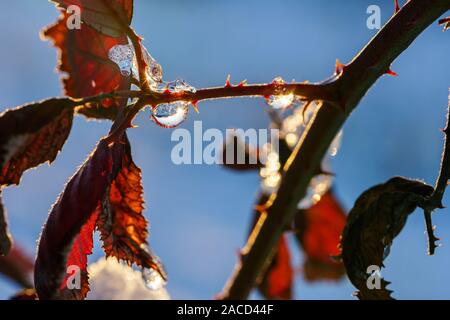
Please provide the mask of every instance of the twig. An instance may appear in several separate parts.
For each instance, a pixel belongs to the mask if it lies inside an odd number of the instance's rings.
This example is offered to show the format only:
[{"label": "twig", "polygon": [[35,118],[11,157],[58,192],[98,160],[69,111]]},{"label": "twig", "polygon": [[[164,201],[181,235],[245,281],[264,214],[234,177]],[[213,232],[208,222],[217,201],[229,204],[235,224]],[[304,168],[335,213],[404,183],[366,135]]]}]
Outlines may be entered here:
[{"label": "twig", "polygon": [[436,241],[440,240],[434,234],[434,228],[432,224],[432,220],[431,215],[434,210],[444,208],[442,204],[442,199],[450,178],[450,137],[449,139],[450,131],[450,94],[447,115],[446,126],[443,131],[445,135],[445,139],[441,162],[439,174],[436,182],[435,189],[431,196],[426,200],[423,206],[427,232],[428,236],[428,249],[429,255],[433,255],[437,246]]},{"label": "twig", "polygon": [[224,98],[241,97],[267,97],[273,94],[277,94],[281,91],[285,94],[292,93],[306,99],[327,101],[334,106],[339,105],[339,97],[335,94],[336,90],[333,87],[333,83],[319,84],[293,83],[289,84],[277,85],[270,83],[268,84],[240,85],[201,89],[194,92],[185,92],[173,93],[168,91],[164,92],[147,92],[133,91],[133,96],[139,98],[135,106],[125,108],[123,113],[120,114],[113,125],[114,129],[110,133],[114,132],[113,136],[107,138],[111,142],[122,134],[116,130],[126,130],[131,123],[138,112],[147,105],[154,106],[164,103],[168,103],[178,101],[187,101],[195,104],[201,101]]},{"label": "twig", "polygon": [[242,257],[225,287],[222,297],[226,299],[243,299],[247,298],[257,279],[270,261],[271,255],[284,229],[294,218],[298,202],[305,196],[307,188],[316,168],[315,164],[320,163],[333,139],[341,128],[351,111],[356,107],[363,96],[379,77],[390,70],[390,65],[414,40],[421,32],[441,15],[450,9],[450,0],[411,0],[403,7],[353,60],[350,64],[344,67],[342,73],[335,83],[338,94],[342,103],[342,110],[334,107],[327,101],[321,106],[313,117],[287,162],[283,170],[283,178],[277,194],[273,194],[266,205],[267,210],[262,214],[246,245],[242,251]]}]

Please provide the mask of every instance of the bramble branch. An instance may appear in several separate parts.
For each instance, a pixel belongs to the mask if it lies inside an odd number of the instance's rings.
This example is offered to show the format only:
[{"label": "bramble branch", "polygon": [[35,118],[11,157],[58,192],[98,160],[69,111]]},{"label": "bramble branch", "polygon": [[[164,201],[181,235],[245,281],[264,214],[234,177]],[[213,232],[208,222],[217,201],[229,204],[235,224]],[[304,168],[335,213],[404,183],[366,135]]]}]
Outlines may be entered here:
[{"label": "bramble branch", "polygon": [[[282,92],[286,94],[292,93],[306,100],[319,100],[326,101],[335,106],[339,105],[338,97],[330,84],[317,84],[301,83],[279,84],[274,83],[249,85],[242,83],[235,86],[228,84],[222,87],[201,89],[194,92],[183,92],[175,93],[167,91],[165,92],[153,92],[135,91],[121,92],[120,95],[139,98],[137,103],[124,109],[119,115],[115,122],[108,138],[109,142],[117,141],[117,137],[120,137],[125,130],[130,126],[136,114],[146,106],[156,106],[163,103],[168,103],[178,101],[185,101],[190,102],[195,105],[201,101],[216,99],[238,97],[265,97]],[[110,95],[106,94],[96,100],[100,100]],[[119,93],[111,93],[112,96],[119,94]],[[89,99],[95,100],[95,96]]]},{"label": "bramble branch", "polygon": [[444,208],[442,204],[442,199],[450,178],[450,137],[449,139],[450,131],[450,95],[449,99],[447,115],[446,126],[443,131],[445,135],[445,139],[439,175],[436,182],[435,189],[431,196],[426,201],[423,206],[428,237],[428,251],[430,255],[434,254],[436,247],[436,243],[439,239],[434,234],[434,228],[432,224],[431,214],[434,210]]},{"label": "bramble branch", "polygon": [[316,168],[315,164],[320,163],[333,139],[341,128],[350,113],[377,79],[390,71],[390,64],[413,42],[416,37],[450,8],[450,0],[411,0],[402,9],[398,11],[359,54],[347,65],[343,67],[340,76],[330,85],[335,91],[336,96],[340,97],[341,108],[336,108],[328,102],[324,102],[313,117],[283,169],[283,178],[277,194],[273,194],[266,205],[266,209],[260,218],[242,251],[242,257],[225,287],[222,297],[226,299],[246,299],[260,276],[270,262],[274,250],[284,229],[294,219],[298,202],[305,196],[307,188]]}]

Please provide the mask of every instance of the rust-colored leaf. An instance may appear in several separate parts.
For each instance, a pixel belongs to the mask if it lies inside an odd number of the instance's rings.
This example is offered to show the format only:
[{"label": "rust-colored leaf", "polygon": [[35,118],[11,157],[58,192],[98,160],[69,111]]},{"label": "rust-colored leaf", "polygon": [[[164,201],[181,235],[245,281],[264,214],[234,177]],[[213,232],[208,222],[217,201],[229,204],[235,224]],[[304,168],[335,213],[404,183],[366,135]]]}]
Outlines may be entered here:
[{"label": "rust-colored leaf", "polygon": [[303,272],[305,279],[309,281],[324,280],[339,280],[346,272],[342,263],[336,261],[332,257],[339,255],[340,251],[338,247],[340,242],[340,237],[345,225],[346,219],[346,215],[344,210],[330,190],[320,198],[322,199],[310,208],[305,210],[299,210],[295,222],[296,237],[304,251],[305,255],[305,260],[303,266]]},{"label": "rust-colored leaf", "polygon": [[130,25],[133,13],[133,0],[51,0],[58,6],[65,9],[72,5],[77,5],[81,12],[81,20],[91,27],[104,34],[113,37],[127,36],[124,27]]},{"label": "rust-colored leaf", "polygon": [[115,174],[112,178],[111,184],[109,185],[103,198],[101,212],[98,221],[98,228],[100,232],[103,243],[103,247],[107,256],[114,256],[130,264],[134,263],[147,268],[153,268],[160,269],[156,262],[146,249],[148,232],[147,231],[147,222],[143,214],[143,191],[141,179],[141,170],[135,164],[132,159],[130,146],[127,139],[121,159],[115,163],[113,170]]},{"label": "rust-colored leaf", "polygon": [[[68,14],[63,13],[57,23],[44,30],[42,34],[44,38],[52,41],[54,45],[58,50],[59,59],[58,68],[61,73],[65,74],[62,79],[66,95],[71,97],[80,98],[114,91],[115,90],[128,90],[131,85],[131,78],[122,75],[118,66],[109,59],[109,50],[114,46],[119,44],[123,45],[128,44],[128,40],[127,36],[113,37],[101,33],[87,24],[82,24],[81,29],[68,30],[67,25]],[[76,111],[88,117],[104,119],[113,119],[116,117],[118,108],[125,106],[127,102],[127,98],[119,98],[115,100],[106,99],[100,103],[89,103]]]},{"label": "rust-colored leaf", "polygon": [[[121,152],[121,144],[115,144],[111,149],[105,141],[101,140],[94,151],[80,169],[70,180],[57,201],[52,208],[40,238],[34,276],[36,290],[40,299],[53,299],[61,297],[60,288],[64,288],[63,280],[67,274],[67,264],[73,250],[79,250],[81,255],[86,255],[91,251],[91,247],[79,247],[84,243],[77,238],[82,228],[96,211],[108,185],[112,170],[113,155]],[[83,270],[83,262],[78,267]]]},{"label": "rust-colored leaf", "polygon": [[51,99],[26,105],[13,109],[8,110],[0,115],[0,186],[15,184],[19,184],[22,174],[27,170],[37,166],[45,162],[52,162],[56,157],[66,140],[70,132],[73,118],[73,109],[78,103],[72,99],[62,98],[60,99]]},{"label": "rust-colored leaf", "polygon": [[284,234],[280,239],[275,255],[270,265],[258,287],[259,290],[266,299],[281,299],[288,300],[292,299],[292,290],[294,274],[291,262],[290,254],[286,234]]},{"label": "rust-colored leaf", "polygon": [[35,289],[28,288],[30,289],[24,289],[20,291],[11,297],[10,296],[10,300],[38,300],[38,297],[36,292]]},{"label": "rust-colored leaf", "polygon": [[[131,150],[128,139],[125,135],[122,141],[109,146],[106,140],[101,140],[92,154],[85,163],[71,179],[51,211],[41,236],[38,251],[35,272],[35,285],[40,299],[84,299],[89,289],[87,271],[87,257],[92,251],[92,235],[95,224],[101,232],[106,254],[111,255],[130,263],[135,263],[146,268],[153,268],[165,278],[165,273],[147,247],[147,223],[142,214],[142,188],[140,178],[140,171],[132,161]],[[72,285],[68,285],[69,276],[66,272],[70,266],[77,266],[81,273],[81,287],[73,290]]]},{"label": "rust-colored leaf", "polygon": [[32,275],[33,274],[34,262],[20,247],[14,245],[8,255],[4,256],[0,256],[0,274],[5,276],[12,280],[19,285],[24,288],[33,288]]},{"label": "rust-colored leaf", "polygon": [[89,291],[87,264],[88,255],[92,254],[93,244],[93,235],[99,212],[99,206],[97,208],[87,221],[81,228],[80,232],[75,239],[70,252],[68,256],[66,265],[67,267],[74,266],[78,267],[80,278],[80,288],[67,288],[68,281],[70,281],[69,274],[66,274],[61,286],[61,297],[64,299],[77,300],[84,299]]},{"label": "rust-colored leaf", "polygon": [[390,290],[386,288],[389,282],[380,278],[379,288],[369,289],[368,282],[369,278],[372,274],[368,272],[368,267],[374,266],[381,270],[384,259],[388,256],[390,247],[394,239],[402,230],[410,213],[416,209],[419,203],[433,192],[433,188],[420,181],[409,180],[401,177],[394,177],[385,183],[377,185],[367,190],[357,199],[353,208],[350,212],[342,236],[342,258],[350,281],[360,290],[356,293],[359,299],[392,299]]}]

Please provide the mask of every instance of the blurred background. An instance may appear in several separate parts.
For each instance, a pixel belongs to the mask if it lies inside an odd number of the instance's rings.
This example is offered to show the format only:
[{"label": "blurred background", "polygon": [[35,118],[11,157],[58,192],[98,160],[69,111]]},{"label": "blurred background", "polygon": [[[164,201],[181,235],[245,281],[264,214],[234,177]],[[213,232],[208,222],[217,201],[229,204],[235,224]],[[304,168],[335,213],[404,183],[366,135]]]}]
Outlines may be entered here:
[{"label": "blurred background", "polygon": [[[285,79],[320,81],[332,74],[336,57],[347,63],[377,31],[366,28],[367,6],[374,4],[381,6],[382,22],[386,22],[393,12],[393,1],[361,0],[332,1],[328,0],[232,0],[224,1],[190,0],[135,0],[134,27],[145,39],[144,44],[163,67],[166,81],[181,77],[197,88],[222,85],[229,73],[234,83],[246,78],[251,84],[268,82],[278,75]],[[236,173],[217,166],[197,165],[177,166],[171,163],[170,152],[175,143],[170,141],[171,129],[160,128],[150,121],[148,112],[140,114],[135,123],[140,127],[129,132],[135,161],[142,169],[148,219],[150,223],[150,245],[163,261],[169,273],[168,289],[173,299],[208,299],[220,292],[236,261],[238,249],[244,244],[253,205],[259,189],[258,173]],[[336,174],[335,190],[343,205],[349,209],[364,190],[395,175],[421,179],[433,185],[438,172],[443,139],[440,129],[444,126],[450,77],[450,33],[443,33],[441,27],[433,23],[392,66],[398,77],[385,76],[372,88],[345,125],[341,150],[333,162],[333,170]],[[63,94],[56,70],[56,50],[38,37],[40,29],[56,20],[59,12],[47,1],[17,0],[0,12],[1,27],[0,111],[28,102]],[[13,187],[5,189],[3,199],[9,215],[10,228],[16,242],[22,245],[31,256],[35,254],[36,243],[50,208],[69,178],[111,126],[108,122],[87,121],[77,116],[70,137],[52,167],[45,165],[25,173],[19,188]],[[422,213],[418,211],[410,217],[404,230],[394,242],[383,275],[391,284],[395,297],[402,299],[450,299],[450,209],[443,209],[433,217],[442,245],[432,257],[427,256],[427,245]],[[229,99],[199,104],[200,115],[192,111],[182,127],[192,130],[194,120],[203,120],[203,128],[267,128],[266,103],[261,99]],[[337,282],[306,283],[298,272],[295,288],[295,299],[352,299],[353,287],[347,279]],[[0,298],[7,298],[19,288],[0,277]],[[96,261],[103,253],[98,242],[90,261]],[[299,266],[302,258],[293,242],[294,264]],[[450,205],[450,196],[448,191],[443,205]]]}]

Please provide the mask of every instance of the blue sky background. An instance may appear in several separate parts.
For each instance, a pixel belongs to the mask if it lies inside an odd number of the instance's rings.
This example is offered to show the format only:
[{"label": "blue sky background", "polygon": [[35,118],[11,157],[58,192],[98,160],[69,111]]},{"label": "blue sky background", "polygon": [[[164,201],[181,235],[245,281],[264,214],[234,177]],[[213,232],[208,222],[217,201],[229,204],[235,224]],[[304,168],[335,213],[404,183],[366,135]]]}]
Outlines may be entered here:
[{"label": "blue sky background", "polygon": [[[163,0],[135,0],[134,28],[145,37],[145,45],[163,67],[166,81],[180,76],[197,88],[221,85],[229,72],[236,82],[246,78],[251,83],[267,82],[277,76],[288,79],[319,81],[332,74],[336,57],[347,63],[376,32],[366,28],[366,9],[371,4],[380,4],[383,22],[388,20],[393,11],[393,1],[361,0],[354,1],[306,0],[187,1]],[[141,113],[135,123],[140,127],[130,132],[135,162],[142,167],[147,207],[146,214],[150,221],[150,244],[163,261],[170,275],[168,288],[173,298],[208,299],[220,291],[235,264],[237,251],[244,243],[252,206],[258,191],[259,179],[257,173],[237,174],[216,166],[197,165],[176,167],[170,160],[171,130],[160,128],[150,121],[147,113]],[[443,136],[439,131],[444,125],[450,76],[450,39],[435,23],[393,64],[393,70],[399,73],[399,77],[384,76],[370,91],[345,125],[342,147],[332,166],[336,174],[336,190],[345,207],[349,209],[362,191],[395,175],[422,179],[433,185],[438,171]],[[1,27],[0,110],[28,102],[62,94],[59,77],[55,72],[56,52],[48,42],[39,41],[39,29],[55,21],[58,11],[47,1],[17,0],[0,12]],[[76,117],[70,138],[52,167],[44,165],[25,174],[19,188],[14,187],[4,190],[4,201],[8,210],[11,229],[17,243],[25,247],[32,256],[35,252],[35,244],[50,208],[68,179],[110,127],[108,122],[88,122],[82,117]],[[389,280],[397,298],[450,299],[450,210],[442,210],[433,217],[443,244],[432,258],[426,255],[426,239],[422,214],[418,212],[411,216],[403,232],[395,241],[383,275]],[[199,116],[192,111],[182,127],[192,129],[194,120],[203,120],[203,128],[267,128],[268,121],[263,99],[240,99],[201,103]],[[354,289],[346,279],[338,283],[305,283],[299,273],[296,280],[295,295],[296,299],[351,299]],[[10,283],[0,278],[0,298],[6,298],[18,289]],[[103,255],[98,242],[91,261]],[[302,257],[295,253],[294,260],[298,266]],[[446,194],[443,204],[450,205],[450,198]]]}]

